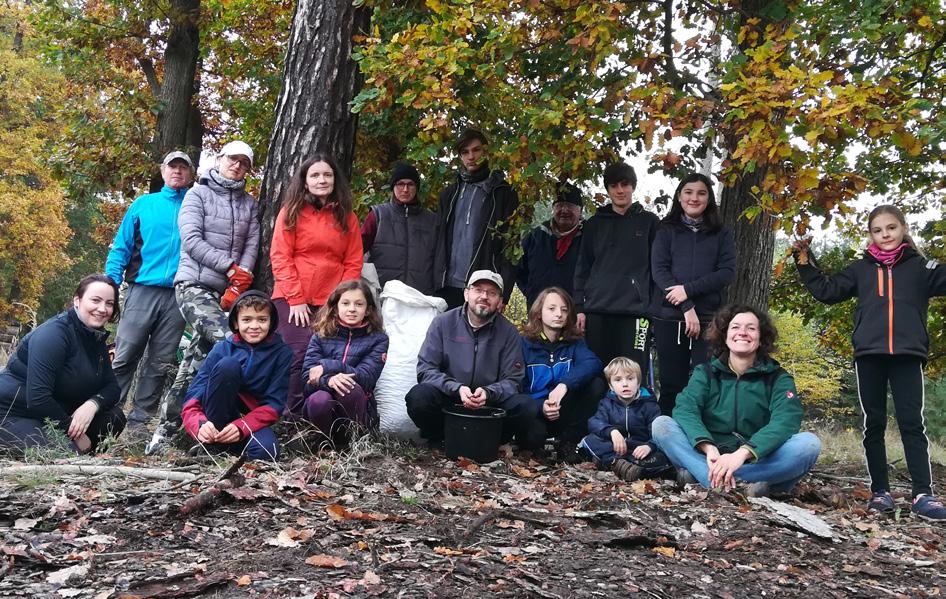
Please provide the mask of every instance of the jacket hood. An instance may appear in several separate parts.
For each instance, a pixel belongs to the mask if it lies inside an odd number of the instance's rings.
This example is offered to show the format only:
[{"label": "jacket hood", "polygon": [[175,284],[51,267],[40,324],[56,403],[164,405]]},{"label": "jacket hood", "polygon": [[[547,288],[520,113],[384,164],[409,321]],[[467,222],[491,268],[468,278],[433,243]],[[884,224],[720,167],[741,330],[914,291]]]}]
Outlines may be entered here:
[{"label": "jacket hood", "polygon": [[266,339],[269,340],[273,335],[279,322],[278,313],[275,305],[268,295],[258,290],[249,290],[239,295],[228,315],[228,325],[230,329],[234,334],[238,333],[237,321],[238,315],[237,307],[243,299],[250,297],[256,297],[262,299],[267,303],[270,315],[270,332]]},{"label": "jacket hood", "polygon": [[599,208],[596,213],[598,216],[609,217],[622,218],[643,212],[643,206],[638,202],[632,202],[627,211],[622,215],[615,212],[611,203],[609,203]]},{"label": "jacket hood", "polygon": [[[764,374],[776,371],[780,368],[780,364],[775,360],[771,358],[757,357],[756,362],[743,374],[758,373]],[[715,369],[721,372],[735,375],[728,363],[728,353],[725,353],[720,356],[712,359],[710,364]]]}]

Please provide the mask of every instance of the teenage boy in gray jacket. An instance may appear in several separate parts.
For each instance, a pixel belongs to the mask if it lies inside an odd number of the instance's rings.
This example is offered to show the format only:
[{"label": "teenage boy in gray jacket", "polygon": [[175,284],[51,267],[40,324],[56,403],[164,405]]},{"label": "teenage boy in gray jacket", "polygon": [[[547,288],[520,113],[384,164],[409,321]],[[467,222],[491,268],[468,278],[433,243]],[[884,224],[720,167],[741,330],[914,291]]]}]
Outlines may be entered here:
[{"label": "teenage boy in gray jacket", "polygon": [[519,335],[516,329],[499,311],[502,306],[504,283],[500,275],[487,269],[473,272],[463,292],[465,303],[436,317],[429,327],[425,341],[419,353],[417,369],[419,383],[408,392],[406,400],[408,414],[420,430],[421,435],[433,445],[443,440],[443,406],[460,404],[471,409],[477,409],[487,405],[504,409],[506,413],[502,437],[508,441],[514,434],[520,448],[531,449],[539,447],[544,441],[541,428],[536,426],[539,412],[538,405],[529,395],[520,392],[525,372]]}]

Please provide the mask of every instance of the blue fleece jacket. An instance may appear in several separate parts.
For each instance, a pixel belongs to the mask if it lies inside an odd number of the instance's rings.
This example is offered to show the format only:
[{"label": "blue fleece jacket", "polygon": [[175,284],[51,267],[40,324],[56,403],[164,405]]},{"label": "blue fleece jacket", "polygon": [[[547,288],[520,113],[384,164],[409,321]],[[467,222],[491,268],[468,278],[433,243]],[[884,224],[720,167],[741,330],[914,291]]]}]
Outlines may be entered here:
[{"label": "blue fleece jacket", "polygon": [[172,288],[180,257],[181,238],[178,226],[178,214],[187,189],[175,190],[165,185],[159,192],[141,196],[131,204],[124,217],[114,240],[106,261],[105,273],[119,285],[125,278],[129,283]]},{"label": "blue fleece jacket", "polygon": [[561,341],[555,342],[548,341],[544,336],[536,342],[522,337],[522,347],[526,368],[526,375],[523,390],[537,400],[544,401],[552,390],[561,382],[571,390],[584,386],[602,371],[602,364],[598,357],[588,348],[584,340],[580,339],[569,343]]}]

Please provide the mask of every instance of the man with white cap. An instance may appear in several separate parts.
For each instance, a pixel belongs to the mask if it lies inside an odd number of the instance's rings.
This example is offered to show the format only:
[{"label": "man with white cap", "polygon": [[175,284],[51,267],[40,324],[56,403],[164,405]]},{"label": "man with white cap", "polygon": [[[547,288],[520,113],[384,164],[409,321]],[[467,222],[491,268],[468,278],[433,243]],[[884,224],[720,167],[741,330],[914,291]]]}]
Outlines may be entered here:
[{"label": "man with white cap", "polygon": [[212,347],[224,338],[229,329],[226,313],[238,296],[250,286],[259,248],[260,230],[255,199],[245,191],[245,178],[253,163],[253,150],[243,141],[231,141],[221,149],[215,164],[184,197],[178,221],[181,238],[180,263],[174,281],[175,296],[183,316],[193,330],[193,336],[185,352],[174,383],[161,402],[160,421],[146,452],[153,453],[159,450],[167,434],[181,426],[180,411],[189,385]]},{"label": "man with white cap", "polygon": [[406,400],[408,414],[420,430],[421,435],[434,446],[443,439],[443,407],[459,404],[471,409],[477,409],[487,405],[504,409],[506,413],[502,436],[506,441],[514,435],[520,448],[534,449],[543,443],[542,430],[537,428],[538,405],[529,395],[521,393],[521,384],[525,374],[520,338],[517,330],[499,311],[503,302],[504,281],[500,275],[490,270],[473,271],[463,292],[465,304],[437,316],[431,324],[418,356],[417,374],[419,383],[408,392]]},{"label": "man with white cap", "polygon": [[[105,272],[117,284],[127,283],[121,319],[117,329],[115,355],[112,366],[121,390],[120,406],[125,403],[135,379],[135,370],[139,371],[126,433],[140,432],[156,411],[165,379],[175,367],[175,354],[185,325],[174,296],[173,283],[177,270],[181,246],[177,220],[184,196],[194,177],[193,163],[187,153],[173,150],[165,156],[160,168],[164,185],[160,191],[139,197],[129,207],[116,234],[106,261]],[[148,360],[138,365],[147,348]]]}]

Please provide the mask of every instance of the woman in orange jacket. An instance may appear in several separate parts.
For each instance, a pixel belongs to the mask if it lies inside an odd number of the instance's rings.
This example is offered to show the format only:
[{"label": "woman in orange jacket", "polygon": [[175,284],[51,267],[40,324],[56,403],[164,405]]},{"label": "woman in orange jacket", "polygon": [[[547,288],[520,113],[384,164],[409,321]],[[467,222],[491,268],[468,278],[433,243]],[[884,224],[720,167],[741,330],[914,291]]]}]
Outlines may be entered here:
[{"label": "woman in orange jacket", "polygon": [[348,182],[332,157],[319,153],[304,161],[291,179],[275,224],[270,256],[275,283],[272,297],[277,308],[279,318],[278,331],[286,344],[293,350],[293,360],[290,372],[289,403],[295,398],[301,400],[302,386],[302,363],[312,331],[309,327],[314,314],[341,281],[360,278],[363,259],[363,252],[358,220],[352,209],[352,195]]}]

